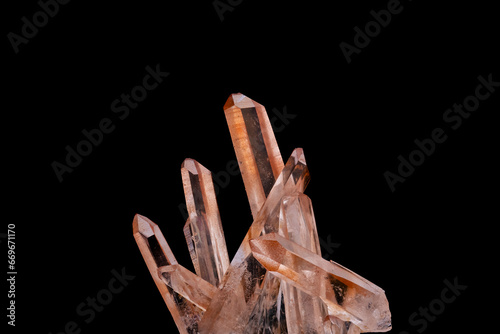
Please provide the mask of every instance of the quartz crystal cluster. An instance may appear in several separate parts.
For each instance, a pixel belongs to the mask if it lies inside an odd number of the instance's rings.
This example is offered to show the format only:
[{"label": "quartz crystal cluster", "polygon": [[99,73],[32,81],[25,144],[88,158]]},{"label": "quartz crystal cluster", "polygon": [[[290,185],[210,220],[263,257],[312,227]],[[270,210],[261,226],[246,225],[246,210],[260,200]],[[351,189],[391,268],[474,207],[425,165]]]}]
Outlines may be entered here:
[{"label": "quartz crystal cluster", "polygon": [[144,216],[136,215],[133,224],[134,236],[152,277],[166,304],[181,334],[252,334],[256,333],[349,334],[368,332],[384,332],[391,329],[391,317],[387,299],[383,290],[369,281],[337,263],[322,259],[311,199],[303,193],[310,178],[303,150],[297,147],[284,165],[265,107],[240,93],[229,96],[224,110],[254,221],[230,263],[210,170],[193,159],[186,159],[180,167],[189,217],[184,225],[184,233],[196,274],[190,271],[177,262],[165,238],[157,225]]}]

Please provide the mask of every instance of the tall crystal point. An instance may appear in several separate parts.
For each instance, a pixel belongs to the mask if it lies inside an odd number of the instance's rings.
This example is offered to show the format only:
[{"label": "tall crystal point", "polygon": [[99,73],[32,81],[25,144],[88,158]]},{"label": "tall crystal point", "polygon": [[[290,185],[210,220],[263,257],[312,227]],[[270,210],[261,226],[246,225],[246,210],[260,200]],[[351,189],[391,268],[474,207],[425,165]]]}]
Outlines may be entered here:
[{"label": "tall crystal point", "polygon": [[193,159],[186,159],[181,166],[181,172],[189,217],[184,228],[184,232],[192,260],[197,274],[208,282],[217,287],[220,283],[229,265],[229,258],[218,208],[214,188],[210,171]]},{"label": "tall crystal point", "polygon": [[[252,255],[249,240],[266,233],[277,232],[279,228],[279,210],[282,197],[298,192],[303,192],[309,181],[309,174],[302,148],[297,148],[293,152],[271,190],[268,196],[234,257],[223,281],[223,287],[216,293],[199,326],[200,334],[214,334],[241,333],[247,325],[251,313],[256,305],[260,293],[266,281],[266,270]],[[228,318],[228,314],[233,315]]]},{"label": "tall crystal point", "polygon": [[253,216],[255,218],[283,167],[283,162],[265,107],[240,93],[236,94],[231,94],[224,106],[224,110],[231,136],[241,173],[244,183]]}]

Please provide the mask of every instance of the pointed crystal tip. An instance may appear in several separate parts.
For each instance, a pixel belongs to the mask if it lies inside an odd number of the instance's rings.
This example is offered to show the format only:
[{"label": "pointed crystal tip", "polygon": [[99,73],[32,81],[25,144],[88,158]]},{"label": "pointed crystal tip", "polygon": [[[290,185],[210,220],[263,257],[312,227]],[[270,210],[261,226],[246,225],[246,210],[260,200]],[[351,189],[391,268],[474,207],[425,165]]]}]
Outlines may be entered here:
[{"label": "pointed crystal tip", "polygon": [[197,163],[194,159],[186,158],[183,162],[181,166],[181,168],[185,168],[186,169],[193,174],[198,174],[196,167],[196,163]]},{"label": "pointed crystal tip", "polygon": [[157,226],[157,225],[147,218],[141,215],[137,214],[134,216],[133,225],[133,233],[139,233],[143,235],[144,237],[148,238],[153,235],[154,235],[154,227]]},{"label": "pointed crystal tip", "polygon": [[240,93],[234,93],[229,96],[223,108],[225,110],[235,106],[241,109],[242,108],[250,108],[255,107],[255,102],[251,99],[244,95]]},{"label": "pointed crystal tip", "polygon": [[292,155],[297,163],[298,162],[299,162],[305,165],[307,165],[305,158],[304,152],[302,148],[296,148],[292,153]]},{"label": "pointed crystal tip", "polygon": [[202,174],[211,174],[210,170],[209,170],[201,164],[195,160],[190,158],[186,158],[183,162],[181,166],[181,170],[185,169],[191,173],[192,174],[197,175],[201,173]]}]

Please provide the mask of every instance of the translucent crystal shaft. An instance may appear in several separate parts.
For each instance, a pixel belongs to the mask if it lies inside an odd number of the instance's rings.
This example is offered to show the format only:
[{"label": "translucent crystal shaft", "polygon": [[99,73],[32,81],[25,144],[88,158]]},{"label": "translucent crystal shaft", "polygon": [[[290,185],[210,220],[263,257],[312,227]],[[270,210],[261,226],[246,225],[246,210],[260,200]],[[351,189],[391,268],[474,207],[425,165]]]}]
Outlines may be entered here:
[{"label": "translucent crystal shaft", "polygon": [[265,107],[242,94],[237,94],[231,94],[226,103],[224,109],[233,144],[249,201],[253,217],[255,218],[269,193],[276,179],[283,168],[283,162]]},{"label": "translucent crystal shaft", "polygon": [[342,320],[351,322],[357,326],[363,331],[370,332],[381,332],[391,330],[391,317],[386,297],[384,291],[377,286],[333,261],[328,262],[318,255],[275,233],[272,233],[249,241],[255,259],[259,261],[268,271],[292,285],[311,295],[321,298],[329,308],[330,314]]},{"label": "translucent crystal shaft", "polygon": [[229,258],[217,203],[211,175],[210,171],[193,159],[186,159],[181,166],[181,172],[189,217],[184,227],[184,232],[194,267],[196,272],[199,276],[215,286],[219,285],[229,265]]}]

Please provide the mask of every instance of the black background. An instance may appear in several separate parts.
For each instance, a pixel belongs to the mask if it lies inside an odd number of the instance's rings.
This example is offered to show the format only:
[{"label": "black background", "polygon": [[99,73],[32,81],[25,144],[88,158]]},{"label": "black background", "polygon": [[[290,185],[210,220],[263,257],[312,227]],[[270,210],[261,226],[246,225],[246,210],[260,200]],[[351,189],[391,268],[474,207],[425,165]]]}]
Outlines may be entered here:
[{"label": "black background", "polygon": [[[230,93],[240,92],[264,105],[272,118],[274,108],[296,116],[276,135],[285,162],[295,147],[303,147],[313,180],[306,192],[313,201],[320,238],[340,244],[329,257],[381,286],[387,293],[393,317],[393,333],[423,329],[408,322],[411,315],[441,296],[445,279],[467,285],[467,289],[425,328],[425,333],[460,332],[492,325],[486,302],[494,302],[496,254],[493,246],[498,199],[496,190],[498,123],[492,119],[498,110],[499,88],[454,132],[442,120],[445,111],[474,93],[480,75],[500,81],[498,42],[498,14],[490,4],[422,1],[402,2],[403,10],[348,64],[338,45],[343,41],[353,45],[354,26],[362,27],[372,19],[369,11],[385,9],[388,1],[297,2],[244,0],[220,19],[211,1],[195,2],[72,2],[61,6],[58,14],[15,54],[6,36],[3,44],[7,71],[4,102],[4,160],[8,202],[4,210],[8,223],[16,223],[17,282],[16,286],[17,326],[8,330],[59,334],[69,321],[75,321],[83,333],[118,333],[130,331],[176,333],[175,325],[147,270],[132,235],[132,220],[135,212],[147,216],[160,226],[179,262],[192,269],[182,230],[184,219],[178,207],[184,200],[179,165],[190,156],[217,174],[235,157],[222,108]],[[241,178],[234,175],[217,196],[230,256],[234,254],[252,221]],[[383,175],[387,171],[397,172],[399,154],[407,157],[416,147],[413,140],[428,138],[436,127],[445,128],[448,139],[392,193]],[[66,144],[74,148],[83,139],[82,130],[96,128],[102,118],[111,118],[115,128],[60,184],[51,166],[54,161],[64,162]],[[123,121],[110,110],[111,102],[141,83],[149,65],[171,74]],[[136,276],[89,324],[76,311],[77,306],[108,286],[113,269]],[[10,32],[20,33],[23,15],[29,18],[40,9],[36,1],[25,1],[4,11],[4,37]]]}]

